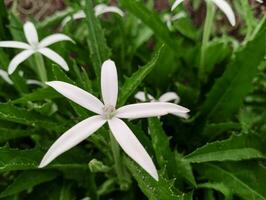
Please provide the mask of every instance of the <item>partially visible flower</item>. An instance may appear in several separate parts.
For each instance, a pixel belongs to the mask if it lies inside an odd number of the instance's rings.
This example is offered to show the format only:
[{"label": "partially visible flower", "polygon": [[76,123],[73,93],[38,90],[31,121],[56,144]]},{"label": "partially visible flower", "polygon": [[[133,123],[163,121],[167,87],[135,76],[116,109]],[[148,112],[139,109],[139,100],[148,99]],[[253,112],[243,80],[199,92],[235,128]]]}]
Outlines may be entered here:
[{"label": "partially visible flower", "polygon": [[[0,77],[6,82],[11,85],[13,85],[13,81],[9,78],[9,74],[4,70],[0,69]],[[43,86],[43,83],[37,80],[29,79],[25,81],[27,82],[26,83],[29,85],[36,85]],[[22,78],[23,76],[23,72],[21,71],[19,71],[19,74]]]},{"label": "partially visible flower", "polygon": [[63,68],[65,70],[69,70],[69,68],[65,60],[58,54],[54,51],[46,47],[60,41],[69,41],[74,42],[71,38],[66,35],[58,33],[54,34],[51,35],[46,37],[39,42],[38,35],[37,31],[33,23],[29,22],[26,22],[23,27],[25,36],[28,43],[28,44],[23,42],[15,41],[0,41],[0,47],[2,47],[24,49],[23,51],[18,54],[13,58],[9,64],[8,69],[8,73],[11,74],[16,70],[17,66],[28,58],[32,55],[36,53],[40,53],[53,61]]},{"label": "partially visible flower", "polygon": [[145,118],[155,116],[161,116],[170,113],[186,113],[190,111],[186,108],[172,103],[158,102],[130,104],[116,109],[116,104],[118,96],[118,80],[116,67],[114,61],[108,60],[103,63],[101,71],[101,90],[103,103],[97,98],[91,94],[73,85],[64,82],[58,81],[47,82],[47,85],[51,86],[59,93],[83,107],[95,113],[95,115],[80,122],[67,131],[61,136],[57,140],[50,148],[43,158],[39,166],[41,168],[49,164],[53,160],[61,154],[70,149],[84,140],[95,132],[107,122],[112,133],[117,142],[118,142],[124,151],[156,180],[158,180],[158,174],[152,160],[145,149],[131,130],[121,119],[138,118]]},{"label": "partially visible flower", "polygon": [[186,13],[185,12],[181,12],[179,13],[178,13],[174,15],[166,14],[163,16],[163,20],[165,21],[167,26],[169,30],[173,30],[173,26],[172,23],[177,20],[182,18],[186,17]]},{"label": "partially visible flower", "polygon": [[[154,102],[167,102],[174,101],[177,105],[180,101],[180,97],[174,92],[167,92],[160,96],[158,100],[156,98],[149,94],[145,94],[145,92],[141,91],[140,91],[136,93],[134,97],[140,101],[143,102],[147,101]],[[186,119],[190,116],[186,113],[174,112],[170,114],[172,114]]]},{"label": "partially visible flower", "polygon": [[263,0],[255,0],[259,3],[263,3]]},{"label": "partially visible flower", "polygon": [[[105,4],[99,4],[94,7],[95,16],[103,15],[101,14],[108,13],[115,13],[121,16],[122,17],[124,16],[124,12],[122,10],[115,6],[109,6]],[[68,16],[62,21],[61,26],[64,27],[67,23],[71,21],[71,19],[75,19],[74,20],[86,18],[86,15],[84,11],[82,10],[81,10],[71,15],[73,16]]]},{"label": "partially visible flower", "polygon": [[[236,22],[235,14],[234,13],[231,7],[227,2],[228,1],[222,0],[204,0],[207,1],[211,1],[225,14],[229,21],[232,26],[235,26]],[[185,0],[176,0],[172,6],[171,9],[172,11],[180,4]]]}]

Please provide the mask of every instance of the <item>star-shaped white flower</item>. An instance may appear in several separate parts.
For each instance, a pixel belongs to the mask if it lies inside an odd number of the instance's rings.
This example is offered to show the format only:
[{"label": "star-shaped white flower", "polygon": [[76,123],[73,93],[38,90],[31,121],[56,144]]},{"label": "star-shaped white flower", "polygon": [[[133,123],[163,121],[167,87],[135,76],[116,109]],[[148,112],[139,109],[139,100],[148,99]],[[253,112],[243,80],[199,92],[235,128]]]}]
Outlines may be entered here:
[{"label": "star-shaped white flower", "polygon": [[48,82],[47,84],[66,97],[83,107],[97,114],[86,119],[77,124],[63,134],[50,148],[43,158],[39,166],[39,167],[43,167],[47,165],[58,156],[81,142],[95,132],[107,122],[114,137],[125,152],[155,179],[158,180],[158,174],[152,160],[144,148],[130,129],[121,119],[135,118],[144,118],[156,116],[160,116],[175,112],[186,113],[190,111],[186,108],[172,103],[158,102],[131,104],[116,109],[116,104],[118,96],[118,81],[116,67],[114,61],[108,60],[103,63],[101,73],[101,90],[103,103],[93,95],[73,85],[59,81]]},{"label": "star-shaped white flower", "polygon": [[[109,6],[105,4],[99,4],[94,7],[95,17],[96,15],[96,17],[105,13],[115,13],[121,16],[122,17],[124,16],[124,12],[122,10],[115,6]],[[75,19],[74,20],[86,18],[86,15],[84,11],[82,10],[81,10],[71,15],[73,16],[68,16],[62,21],[61,26],[64,27],[67,23],[71,21],[71,19]]]},{"label": "star-shaped white flower", "polygon": [[[134,97],[138,100],[142,102],[150,101],[151,102],[169,102],[174,101],[177,105],[180,101],[180,97],[174,92],[167,92],[160,96],[159,99],[157,99],[150,94],[145,94],[145,92],[141,91],[140,91],[136,93]],[[172,112],[174,113],[169,113],[186,119],[190,116],[186,113],[182,112]]]},{"label": "star-shaped white flower", "polygon": [[39,42],[37,31],[33,23],[29,22],[26,22],[23,27],[25,36],[28,43],[28,44],[23,42],[15,41],[0,41],[0,47],[15,48],[24,49],[23,51],[18,54],[13,58],[9,64],[8,69],[8,73],[11,74],[16,70],[17,66],[28,58],[35,53],[40,53],[53,61],[63,68],[65,70],[69,70],[69,68],[65,60],[58,54],[54,51],[46,47],[60,41],[69,41],[74,42],[71,38],[66,35],[58,33],[54,34],[51,35],[46,37]]},{"label": "star-shaped white flower", "polygon": [[[222,0],[210,0],[225,14],[229,21],[232,26],[235,26],[236,22],[235,14],[234,13],[231,7],[227,2],[228,1]],[[185,0],[176,0],[172,6],[171,10],[173,10],[180,4]],[[208,0],[204,0],[206,1]]]}]

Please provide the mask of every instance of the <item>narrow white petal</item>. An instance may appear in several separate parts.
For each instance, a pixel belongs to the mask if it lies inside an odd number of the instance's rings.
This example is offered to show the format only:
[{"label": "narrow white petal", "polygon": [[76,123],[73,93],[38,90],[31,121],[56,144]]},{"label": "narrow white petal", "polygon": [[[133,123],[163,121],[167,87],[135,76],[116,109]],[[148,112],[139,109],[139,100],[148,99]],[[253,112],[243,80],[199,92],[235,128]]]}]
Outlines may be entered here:
[{"label": "narrow white petal", "polygon": [[143,102],[148,101],[152,101],[156,99],[151,95],[149,94],[145,94],[145,92],[141,91],[140,91],[136,93],[134,97],[136,98],[134,99],[137,99]]},{"label": "narrow white petal", "polygon": [[138,140],[134,134],[125,123],[121,120],[117,118],[112,118],[114,119],[108,120],[108,123],[113,135],[122,148],[126,153],[130,157],[152,176],[154,179],[158,181],[158,176],[156,168],[152,160],[144,148]]},{"label": "narrow white petal", "polygon": [[178,5],[182,3],[184,0],[176,0],[173,5],[172,4],[171,11],[173,11],[177,6],[178,8]]},{"label": "narrow white petal", "polygon": [[35,85],[41,86],[45,85],[41,82],[37,80],[36,80],[28,79],[30,80],[26,80],[26,83],[29,85]]},{"label": "narrow white petal", "polygon": [[166,92],[166,93],[162,95],[159,99],[160,102],[164,102],[175,101],[175,103],[178,103],[180,101],[180,97],[174,92]]},{"label": "narrow white petal", "polygon": [[26,43],[22,42],[14,41],[0,41],[0,47],[14,48],[25,49],[29,49],[32,47]]},{"label": "narrow white petal", "polygon": [[120,9],[118,7],[112,6],[108,6],[105,4],[100,4],[96,5],[94,9],[96,17],[97,16],[98,16],[105,13],[115,13],[123,17],[124,16],[124,12]]},{"label": "narrow white petal", "polygon": [[11,79],[9,77],[8,73],[4,70],[0,69],[0,77],[9,84],[12,85],[13,83]]},{"label": "narrow white petal", "polygon": [[98,114],[102,114],[103,105],[101,101],[94,96],[82,89],[78,87],[68,83],[60,81],[53,81],[49,82],[46,82],[46,84],[52,87],[58,92],[64,96],[78,104],[83,107],[89,110]]},{"label": "narrow white petal", "polygon": [[224,0],[213,0],[213,1],[219,9],[221,9],[224,13],[228,19],[232,26],[235,26],[236,22],[235,16],[233,11],[230,5]]},{"label": "narrow white petal", "polygon": [[57,42],[64,41],[70,41],[74,43],[74,41],[68,36],[64,34],[57,33],[46,37],[42,40],[41,41],[39,45],[40,48],[46,47]]},{"label": "narrow white petal", "polygon": [[263,0],[255,0],[259,3],[263,3]]},{"label": "narrow white petal", "polygon": [[58,64],[60,66],[65,70],[68,71],[69,69],[68,65],[64,59],[58,54],[54,51],[48,48],[42,48],[38,50],[40,53],[47,57],[51,60]]},{"label": "narrow white petal", "polygon": [[24,33],[27,40],[30,45],[35,46],[39,43],[37,30],[36,29],[33,23],[28,21],[28,22],[25,23],[23,29],[24,27]]},{"label": "narrow white petal", "polygon": [[14,57],[9,64],[8,69],[8,74],[11,74],[16,70],[17,66],[31,56],[34,52],[33,50],[25,50],[21,52]]},{"label": "narrow white petal", "polygon": [[67,151],[78,144],[84,140],[99,129],[102,125],[103,126],[106,121],[102,119],[102,117],[98,115],[91,117],[84,120],[80,122],[67,131],[57,139],[49,149],[43,158],[39,166],[39,168],[45,167],[47,165],[51,162],[57,157],[63,153]]},{"label": "narrow white petal", "polygon": [[182,113],[178,112],[180,113],[170,113],[172,114],[179,117],[186,119],[190,118],[189,117],[188,113]]},{"label": "narrow white petal", "polygon": [[118,81],[117,72],[115,64],[112,60],[107,60],[103,63],[101,71],[101,87],[102,97],[105,105],[111,105],[115,107],[116,105],[118,93]]},{"label": "narrow white petal", "polygon": [[140,103],[127,105],[117,109],[116,116],[116,117],[121,118],[128,118],[132,119],[143,118],[159,116],[165,115],[171,113],[186,113],[190,111],[186,108],[181,106],[173,103],[159,102],[151,102],[149,103]]},{"label": "narrow white petal", "polygon": [[62,28],[63,27],[69,22],[73,19],[75,20],[79,19],[86,18],[86,15],[83,10],[81,10],[77,12],[71,16],[67,16],[66,19],[65,17],[61,24]]}]

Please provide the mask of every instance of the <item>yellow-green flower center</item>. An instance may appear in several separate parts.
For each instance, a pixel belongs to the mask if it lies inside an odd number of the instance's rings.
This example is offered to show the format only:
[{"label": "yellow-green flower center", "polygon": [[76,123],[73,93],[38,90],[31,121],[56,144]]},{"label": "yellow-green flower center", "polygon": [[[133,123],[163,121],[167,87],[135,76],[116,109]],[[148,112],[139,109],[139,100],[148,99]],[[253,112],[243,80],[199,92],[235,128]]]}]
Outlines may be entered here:
[{"label": "yellow-green flower center", "polygon": [[115,116],[116,112],[115,108],[111,105],[105,105],[103,108],[103,116],[106,120],[110,119]]}]

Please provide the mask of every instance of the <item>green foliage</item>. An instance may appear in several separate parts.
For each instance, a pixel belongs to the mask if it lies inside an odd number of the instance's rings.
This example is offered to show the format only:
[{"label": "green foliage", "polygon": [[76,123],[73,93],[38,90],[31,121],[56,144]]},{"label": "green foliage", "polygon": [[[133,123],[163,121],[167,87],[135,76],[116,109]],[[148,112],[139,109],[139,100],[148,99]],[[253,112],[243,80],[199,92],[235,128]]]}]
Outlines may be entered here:
[{"label": "green foliage", "polygon": [[[75,43],[62,42],[51,45],[52,49],[66,61],[70,71],[66,71],[46,58],[40,63],[32,57],[20,63],[15,72],[7,77],[5,73],[11,60],[24,49],[0,48],[0,84],[0,198],[4,200],[46,200],[99,199],[130,200],[142,199],[161,200],[190,200],[194,199],[213,200],[266,200],[266,170],[265,166],[266,118],[265,110],[266,106],[266,18],[263,12],[264,6],[254,1],[228,1],[237,17],[237,26],[231,27],[223,13],[218,8],[212,13],[206,13],[206,1],[186,1],[170,12],[173,1],[146,1],[134,0],[108,1],[96,0],[74,1],[66,0],[64,9],[53,12],[56,6],[47,1],[39,11],[33,2],[34,12],[27,14],[29,5],[22,1],[13,1],[12,5],[6,6],[7,1],[0,2],[0,41],[16,41],[27,42],[23,32],[23,23],[27,20],[33,22],[37,29],[40,40],[53,33],[62,33],[72,38]],[[191,109],[186,119],[173,114],[145,119],[123,119],[149,154],[156,167],[159,177],[157,182],[145,170],[125,154],[109,130],[108,123],[86,139],[56,158],[44,168],[38,169],[41,160],[51,145],[70,128],[92,115],[90,111],[71,101],[46,84],[28,84],[40,79],[37,69],[38,64],[43,64],[48,81],[63,81],[81,88],[102,100],[100,80],[102,63],[110,58],[115,62],[118,74],[118,86],[119,91],[117,107],[138,102],[134,97],[137,91],[144,91],[157,99],[167,92],[175,92],[180,97],[178,102],[170,101]],[[118,7],[124,12],[123,16],[113,13],[106,13],[95,16],[95,6],[101,3]],[[64,28],[61,21],[79,11],[84,11],[86,18],[79,20],[72,19]],[[210,6],[214,8],[211,1]]]}]

